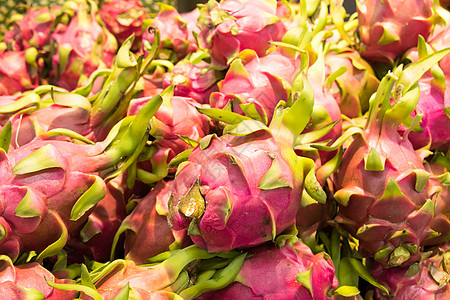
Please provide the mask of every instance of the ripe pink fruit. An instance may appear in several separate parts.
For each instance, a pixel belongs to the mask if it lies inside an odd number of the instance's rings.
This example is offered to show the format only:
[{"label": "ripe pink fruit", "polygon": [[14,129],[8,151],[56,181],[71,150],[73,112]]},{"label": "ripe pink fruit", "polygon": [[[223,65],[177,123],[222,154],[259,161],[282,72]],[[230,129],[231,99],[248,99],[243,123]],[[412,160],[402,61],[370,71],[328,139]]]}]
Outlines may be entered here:
[{"label": "ripe pink fruit", "polygon": [[[199,12],[195,10],[192,14],[184,15],[180,15],[174,7],[160,2],[160,9],[157,16],[149,23],[147,28],[151,27],[155,27],[159,29],[161,34],[161,50],[159,54],[159,58],[170,60],[173,62],[183,59],[188,54],[196,51],[198,47],[194,37],[193,32],[198,32],[198,28],[196,28],[196,16]],[[143,50],[146,51],[146,43],[153,43],[153,35],[149,34],[148,30],[145,30],[143,36]]]},{"label": "ripe pink fruit", "polygon": [[[23,92],[34,88],[38,86],[38,77],[35,69],[27,62],[27,51],[8,51],[0,51],[0,96],[13,95],[19,92]],[[29,52],[29,55],[33,53]]]},{"label": "ripe pink fruit", "polygon": [[119,0],[109,0],[104,2],[99,12],[99,14],[106,27],[115,37],[120,46],[130,35],[135,34],[135,40],[132,49],[135,50],[139,49],[143,33],[142,26],[144,20],[148,18],[148,16],[140,1],[136,0],[123,1]]},{"label": "ripe pink fruit", "polygon": [[391,299],[406,300],[410,299],[437,300],[442,300],[450,298],[450,279],[448,258],[450,254],[447,244],[443,247],[438,249],[434,255],[408,267],[383,268],[381,264],[376,264],[371,273],[376,280],[381,284],[389,288],[389,295],[385,295],[380,289],[375,289],[375,299]]},{"label": "ripe pink fruit", "polygon": [[5,33],[5,43],[10,44],[12,49],[18,51],[25,50],[32,47],[41,50],[50,43],[50,31],[52,23],[55,19],[55,12],[47,7],[44,7],[37,9],[30,7],[24,15],[22,19],[15,22],[13,29]]},{"label": "ripe pink fruit", "polygon": [[[420,246],[423,241],[432,235],[430,224],[434,209],[434,205],[427,190],[429,173],[425,171],[421,158],[414,150],[408,139],[399,135],[397,129],[399,125],[414,109],[419,99],[420,90],[417,81],[427,69],[445,55],[445,51],[430,56],[425,61],[410,65],[404,70],[399,69],[384,77],[373,100],[365,130],[354,139],[344,154],[341,165],[336,176],[336,184],[337,190],[334,196],[340,204],[336,220],[354,236],[359,239],[359,249],[364,255],[373,257],[385,266],[408,266],[420,258]],[[398,78],[394,99],[391,98],[392,88]]]},{"label": "ripe pink fruit", "polygon": [[243,50],[248,49],[254,50],[258,56],[265,56],[267,51],[270,47],[269,41],[280,41],[286,31],[284,26],[276,15],[277,1],[269,0],[228,0],[218,3],[215,1],[210,1],[200,9],[199,25],[201,29],[199,36],[199,42],[202,47],[211,51],[212,64],[218,68],[225,69],[228,65],[230,60]]},{"label": "ripe pink fruit", "polygon": [[210,65],[203,61],[195,64],[186,59],[178,62],[170,72],[163,74],[163,87],[166,88],[172,84],[175,86],[174,95],[176,96],[189,97],[202,104],[209,104],[210,94],[219,91],[217,83],[221,77],[218,71],[212,69],[206,70]]},{"label": "ripe pink fruit", "polygon": [[332,299],[330,292],[337,287],[338,283],[334,273],[335,269],[329,256],[324,253],[313,254],[310,248],[298,240],[295,244],[287,243],[282,247],[278,248],[273,244],[265,244],[248,250],[250,255],[244,262],[239,272],[235,282],[222,290],[208,292],[198,298],[203,300],[212,299],[221,299],[225,300],[240,299],[250,299],[255,300],[259,299],[304,300],[310,299],[319,300]]},{"label": "ripe pink fruit", "polygon": [[70,300],[75,298],[78,292],[74,291],[65,291],[59,290],[48,285],[47,281],[55,283],[67,283],[69,280],[55,278],[55,276],[45,268],[36,262],[28,263],[15,266],[9,257],[2,255],[0,258],[0,299],[37,299],[60,300]]},{"label": "ripe pink fruit", "polygon": [[418,36],[421,35],[425,38],[430,34],[433,24],[433,0],[428,0],[408,1],[408,2],[392,0],[357,0],[357,5],[359,33],[361,40],[360,51],[362,56],[367,59],[373,61],[382,61],[392,63],[395,59],[399,57],[407,50],[417,45]]},{"label": "ripe pink fruit", "polygon": [[297,67],[298,61],[284,54],[282,50],[274,51],[263,57],[259,57],[255,51],[251,50],[243,50],[232,63],[223,80],[219,83],[220,93],[212,93],[210,100],[211,107],[216,108],[223,108],[228,105],[232,107],[234,112],[241,114],[251,111],[253,105],[256,111],[250,116],[267,124],[271,121],[276,106],[280,100],[287,101],[289,94],[285,87],[292,83],[294,77],[298,70]]},{"label": "ripe pink fruit", "polygon": [[99,68],[108,68],[112,65],[117,49],[117,42],[111,34],[96,21],[96,5],[91,3],[90,12],[88,12],[89,8],[86,2],[81,2],[78,6],[75,15],[70,21],[65,32],[55,32],[51,37],[56,41],[57,51],[53,58],[53,80],[55,84],[70,91],[82,85],[89,75]]},{"label": "ripe pink fruit", "polygon": [[[116,234],[115,243],[118,243],[120,234],[125,233],[125,242],[124,246],[126,258],[132,260],[138,265],[147,263],[149,258],[168,250],[173,247],[178,248],[182,246],[185,247],[191,243],[185,231],[174,231],[168,225],[166,217],[168,213],[168,203],[172,195],[173,180],[169,182],[159,181],[152,191],[141,199],[134,199],[137,203],[137,205],[121,224]],[[113,250],[113,255],[115,248],[115,244]]]}]

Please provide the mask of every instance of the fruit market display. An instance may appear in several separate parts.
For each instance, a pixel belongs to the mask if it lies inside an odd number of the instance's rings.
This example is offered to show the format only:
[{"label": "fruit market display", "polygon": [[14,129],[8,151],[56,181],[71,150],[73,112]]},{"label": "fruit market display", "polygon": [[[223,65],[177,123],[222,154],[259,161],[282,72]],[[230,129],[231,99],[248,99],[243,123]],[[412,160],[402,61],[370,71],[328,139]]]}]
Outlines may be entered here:
[{"label": "fruit market display", "polygon": [[196,9],[185,11],[173,1],[73,0],[23,2],[5,1],[1,8],[0,45],[0,299],[282,299],[368,299],[450,299],[450,15],[448,0],[356,0],[356,13],[347,13],[341,0],[305,1],[248,0],[196,1]]}]

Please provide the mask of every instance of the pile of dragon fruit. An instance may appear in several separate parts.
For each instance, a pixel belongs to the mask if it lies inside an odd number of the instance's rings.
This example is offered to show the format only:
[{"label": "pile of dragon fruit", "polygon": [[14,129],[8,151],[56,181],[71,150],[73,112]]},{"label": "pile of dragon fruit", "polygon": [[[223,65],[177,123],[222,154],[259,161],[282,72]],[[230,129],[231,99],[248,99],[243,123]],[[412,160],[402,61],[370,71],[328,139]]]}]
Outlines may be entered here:
[{"label": "pile of dragon fruit", "polygon": [[33,8],[16,17],[0,43],[0,299],[286,299],[450,299],[450,16],[449,1],[356,0],[356,13],[347,13],[342,1],[211,0],[186,13],[161,2],[158,14],[150,15],[139,1],[111,0],[101,1],[71,0],[60,6]]}]

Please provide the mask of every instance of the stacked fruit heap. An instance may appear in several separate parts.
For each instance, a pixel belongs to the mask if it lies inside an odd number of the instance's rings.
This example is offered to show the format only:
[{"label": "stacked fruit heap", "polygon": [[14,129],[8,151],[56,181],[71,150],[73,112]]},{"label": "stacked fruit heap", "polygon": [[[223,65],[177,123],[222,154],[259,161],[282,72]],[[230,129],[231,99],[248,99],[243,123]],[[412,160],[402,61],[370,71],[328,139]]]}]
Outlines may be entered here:
[{"label": "stacked fruit heap", "polygon": [[159,14],[149,17],[138,1],[101,1],[101,8],[94,1],[72,0],[61,6],[27,9],[2,36],[0,64],[0,299],[321,299],[450,299],[450,14],[443,1],[357,0],[357,13],[348,16],[340,0],[291,2],[270,0],[212,0],[182,15],[174,7],[161,3]]}]

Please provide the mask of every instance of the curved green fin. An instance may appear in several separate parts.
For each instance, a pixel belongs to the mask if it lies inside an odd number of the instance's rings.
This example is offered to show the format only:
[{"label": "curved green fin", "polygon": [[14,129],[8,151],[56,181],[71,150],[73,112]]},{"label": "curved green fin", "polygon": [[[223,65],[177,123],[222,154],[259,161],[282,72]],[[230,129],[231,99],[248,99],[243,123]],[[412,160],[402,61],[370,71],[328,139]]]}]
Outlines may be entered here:
[{"label": "curved green fin", "polygon": [[11,172],[15,175],[19,175],[31,173],[51,168],[65,168],[59,161],[55,159],[56,154],[58,150],[52,145],[48,144],[38,149],[16,163]]},{"label": "curved green fin", "polygon": [[336,125],[340,122],[340,120],[336,120],[336,121],[330,123],[322,127],[322,128],[301,134],[296,138],[295,145],[299,145],[311,143],[318,140],[330,132],[334,127]]},{"label": "curved green fin", "polygon": [[342,160],[343,153],[344,151],[342,147],[338,149],[338,151],[334,157],[318,168],[316,172],[316,176],[319,182],[324,183],[325,183],[326,179],[332,175],[337,169],[339,167]]},{"label": "curved green fin", "polygon": [[22,97],[11,103],[4,105],[0,106],[0,113],[6,114],[15,112],[25,108],[26,107],[32,105],[38,107],[39,107],[40,101],[40,97],[37,93],[33,92],[29,92],[31,93],[25,93]]},{"label": "curved green fin", "polygon": [[91,219],[88,219],[86,223],[83,227],[80,232],[81,241],[84,243],[85,243],[90,240],[95,236],[98,234],[101,234],[102,230],[94,223],[93,223]]},{"label": "curved green fin", "polygon": [[401,246],[400,246],[396,248],[395,248],[393,252],[391,254],[389,258],[388,265],[391,266],[399,266],[409,259],[411,256],[411,254],[409,250]]},{"label": "curved green fin", "polygon": [[360,292],[359,290],[356,286],[352,286],[344,285],[339,287],[333,292],[336,294],[345,297],[354,297],[360,294]]},{"label": "curved green fin", "polygon": [[396,41],[400,41],[400,37],[397,34],[393,33],[387,29],[385,28],[384,27],[383,33],[378,42],[379,45],[385,45]]},{"label": "curved green fin", "polygon": [[357,187],[345,187],[345,188],[338,190],[334,195],[335,200],[340,204],[344,206],[347,206],[351,196],[354,195],[364,195],[364,191],[361,189]]},{"label": "curved green fin", "polygon": [[268,190],[285,187],[293,188],[293,187],[292,183],[288,181],[284,175],[282,166],[280,164],[279,159],[275,158],[272,161],[272,162],[271,166],[262,179],[258,186],[258,188],[262,189],[263,190]]},{"label": "curved green fin", "polygon": [[425,187],[427,183],[430,176],[430,174],[426,171],[422,169],[416,169],[411,172],[414,173],[416,177],[415,190],[419,193],[421,193]]},{"label": "curved green fin", "polygon": [[85,110],[89,113],[91,112],[91,104],[89,100],[85,97],[81,95],[67,92],[67,93],[53,91],[51,94],[52,99],[54,103],[60,105],[70,107],[79,107]]},{"label": "curved green fin", "polygon": [[323,204],[326,203],[327,196],[325,192],[322,188],[320,184],[317,180],[315,173],[314,163],[311,159],[307,158],[300,157],[299,159],[304,168],[304,172],[307,172],[304,178],[305,178],[304,185],[305,183],[305,189],[312,198],[318,202]]},{"label": "curved green fin", "polygon": [[229,134],[237,136],[242,136],[250,134],[258,131],[263,130],[269,131],[269,129],[267,126],[260,122],[255,120],[247,119],[249,120],[244,120],[235,125],[229,125],[224,128],[224,134]]},{"label": "curved green fin", "polygon": [[0,133],[0,149],[3,149],[5,153],[8,153],[11,141],[12,133],[12,128],[11,121],[8,121],[8,122],[2,129]]},{"label": "curved green fin", "polygon": [[69,284],[62,283],[58,283],[47,281],[47,284],[52,287],[57,289],[71,291],[76,291],[81,292],[94,299],[95,300],[103,300],[103,297],[99,294],[97,290],[80,284],[71,283]]},{"label": "curved green fin", "polygon": [[295,276],[296,281],[309,290],[310,293],[313,298],[314,298],[313,289],[312,290],[311,273],[312,269],[309,269],[305,271],[300,273],[297,273]]},{"label": "curved green fin", "polygon": [[219,290],[224,288],[231,284],[236,278],[243,264],[247,254],[245,253],[232,259],[230,263],[224,268],[217,270],[214,274],[211,279],[204,281],[198,283],[191,286],[179,293],[180,297],[185,300],[195,299],[206,291]]},{"label": "curved green fin", "polygon": [[262,115],[259,113],[254,103],[242,103],[244,104],[240,104],[240,107],[245,114],[251,118],[266,124],[268,123],[268,120],[266,112],[263,109]]},{"label": "curved green fin", "polygon": [[445,48],[427,56],[414,63],[408,65],[399,76],[397,85],[403,85],[403,95],[421,78],[426,71],[448,54],[450,53],[450,48]]},{"label": "curved green fin", "polygon": [[233,112],[221,109],[213,108],[203,108],[197,107],[197,110],[201,113],[206,115],[215,120],[224,122],[228,124],[237,124],[245,120],[250,120],[250,118],[248,117],[243,116]]},{"label": "curved green fin", "polygon": [[15,215],[19,217],[27,218],[36,217],[41,217],[41,211],[37,208],[34,205],[33,200],[33,196],[28,189],[27,192],[23,198],[17,206],[15,210]]},{"label": "curved green fin", "polygon": [[91,74],[88,81],[85,85],[74,90],[71,92],[85,97],[87,97],[92,90],[95,80],[98,78],[102,76],[107,76],[111,74],[113,70],[109,69],[98,69]]},{"label": "curved green fin", "polygon": [[393,178],[389,178],[389,179],[384,192],[379,201],[387,200],[390,201],[390,199],[399,197],[406,198],[406,197],[402,192],[398,184]]},{"label": "curved green fin", "polygon": [[374,258],[376,260],[383,260],[387,258],[393,250],[393,248],[392,247],[388,245],[380,249],[375,253]]},{"label": "curved green fin", "polygon": [[339,148],[352,136],[356,134],[363,136],[363,131],[361,128],[357,127],[351,127],[343,133],[333,144],[329,146],[319,144],[315,144],[311,146],[319,150],[330,151],[338,150],[337,149]]},{"label": "curved green fin", "polygon": [[95,143],[82,135],[76,132],[69,129],[61,128],[56,128],[49,131],[39,134],[40,137],[45,137],[62,136],[66,136],[71,138],[77,140],[81,141],[87,144],[95,144]]},{"label": "curved green fin", "polygon": [[202,138],[199,142],[199,146],[201,150],[203,150],[207,149],[215,138],[217,138],[217,135],[215,134],[211,134]]},{"label": "curved green fin", "polygon": [[189,157],[193,150],[194,149],[188,149],[184,151],[175,156],[169,163],[169,168],[175,168],[183,162],[188,160]]},{"label": "curved green fin", "polygon": [[359,276],[374,286],[380,289],[386,293],[387,294],[389,294],[389,290],[384,286],[378,283],[368,271],[361,261],[355,258],[347,257],[343,259],[348,259],[354,270],[355,271],[359,274]]},{"label": "curved green fin", "polygon": [[439,286],[439,288],[442,288],[446,286],[450,280],[450,274],[449,274],[446,272],[440,270],[435,267],[434,264],[431,264],[429,273],[434,280]]},{"label": "curved green fin", "polygon": [[385,166],[385,162],[386,158],[382,159],[378,153],[375,148],[371,148],[370,152],[364,157],[365,165],[365,170],[370,171],[383,171]]},{"label": "curved green fin", "polygon": [[55,219],[59,225],[61,229],[61,236],[55,242],[51,244],[47,247],[40,253],[36,259],[37,261],[41,261],[45,258],[50,256],[57,255],[60,250],[65,246],[68,240],[68,230],[64,222],[58,214],[52,211],[49,211],[49,215],[52,215]]},{"label": "curved green fin", "polygon": [[135,36],[134,33],[128,37],[123,43],[121,47],[119,49],[116,56],[116,66],[119,68],[127,68],[136,66],[137,64],[136,58],[135,58],[133,53],[130,50],[134,41]]},{"label": "curved green fin", "polygon": [[104,198],[106,194],[106,185],[104,181],[100,177],[93,175],[95,179],[94,183],[90,186],[88,190],[84,193],[81,196],[77,201],[72,208],[71,212],[70,221],[76,221],[81,217],[90,209],[97,204],[100,200]]},{"label": "curved green fin", "polygon": [[128,300],[130,295],[131,289],[128,282],[127,283],[119,292],[113,299],[114,300]]}]

